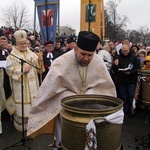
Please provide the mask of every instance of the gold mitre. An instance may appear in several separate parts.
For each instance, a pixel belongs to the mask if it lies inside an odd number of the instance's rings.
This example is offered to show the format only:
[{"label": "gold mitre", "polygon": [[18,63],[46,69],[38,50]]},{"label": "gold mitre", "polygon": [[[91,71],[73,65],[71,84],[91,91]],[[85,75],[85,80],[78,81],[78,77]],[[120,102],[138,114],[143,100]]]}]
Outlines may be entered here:
[{"label": "gold mitre", "polygon": [[21,42],[26,40],[27,38],[27,33],[23,30],[19,30],[15,32],[14,35],[14,36],[16,40],[16,42]]}]

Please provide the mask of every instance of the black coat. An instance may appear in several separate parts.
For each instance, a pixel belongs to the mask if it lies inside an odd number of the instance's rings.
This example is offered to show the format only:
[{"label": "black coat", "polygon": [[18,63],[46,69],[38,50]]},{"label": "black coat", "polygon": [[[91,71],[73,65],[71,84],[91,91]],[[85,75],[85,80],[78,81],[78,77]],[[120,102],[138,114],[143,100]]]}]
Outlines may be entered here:
[{"label": "black coat", "polygon": [[[140,69],[140,62],[138,58],[133,54],[131,52],[126,56],[124,56],[121,52],[120,55],[118,55],[117,59],[119,60],[119,64],[116,66],[114,63],[112,67],[112,68],[117,76],[118,81],[118,85],[136,84],[137,80],[138,73],[138,69]],[[133,67],[130,71],[130,74],[128,75],[125,74],[124,71],[118,71],[119,68],[127,68],[130,63],[131,65],[132,63]]]},{"label": "black coat", "polygon": [[[11,87],[10,86],[9,77],[6,72],[4,68],[3,71],[4,69],[4,86],[5,96],[7,100],[11,95]],[[0,62],[2,60],[6,60],[6,58],[8,55],[5,51],[5,55],[2,55],[2,51],[0,48]]]},{"label": "black coat", "polygon": [[43,79],[44,79],[49,70],[48,68],[51,66],[52,61],[53,61],[62,54],[58,53],[60,52],[54,51],[52,52],[53,56],[53,58],[47,58],[47,53],[49,52],[45,51],[43,53],[43,59],[45,70],[45,71],[42,75]]}]

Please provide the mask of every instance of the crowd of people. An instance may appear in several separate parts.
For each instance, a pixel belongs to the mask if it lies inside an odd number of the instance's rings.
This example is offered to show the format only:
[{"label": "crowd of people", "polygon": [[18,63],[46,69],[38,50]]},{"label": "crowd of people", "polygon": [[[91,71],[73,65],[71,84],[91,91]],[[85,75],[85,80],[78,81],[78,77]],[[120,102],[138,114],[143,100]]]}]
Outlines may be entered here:
[{"label": "crowd of people", "polygon": [[[26,131],[28,124],[28,135],[32,135],[34,137],[41,133],[34,133],[37,129],[42,128],[46,123],[55,124],[55,129],[52,128],[44,132],[54,133],[57,138],[57,142],[51,145],[54,146],[59,145],[61,141],[60,126],[61,126],[59,112],[61,108],[60,105],[60,100],[64,97],[77,94],[89,94],[110,95],[122,99],[124,103],[123,108],[124,113],[129,115],[130,119],[135,116],[136,105],[141,97],[135,98],[137,90],[138,77],[139,77],[138,71],[144,69],[149,70],[150,56],[150,46],[132,44],[129,37],[125,37],[122,42],[117,42],[113,41],[103,42],[98,36],[91,32],[85,31],[79,32],[78,38],[72,36],[61,38],[57,37],[55,41],[47,41],[43,43],[42,42],[40,34],[34,35],[24,30],[20,30],[14,31],[11,26],[10,28],[0,28],[0,61],[7,62],[7,66],[0,66],[0,77],[2,82],[0,84],[0,112],[3,112],[3,101],[6,107],[9,103],[14,104],[14,109],[7,108],[8,113],[13,115],[14,126],[18,131],[22,131],[22,117],[24,117],[24,125]],[[47,119],[39,117],[44,113],[51,113],[50,117]],[[22,116],[22,106],[21,108],[22,100],[22,94],[23,94],[24,110],[24,116]],[[2,132],[2,125],[0,119],[0,135]],[[146,119],[146,124],[150,122],[150,118]],[[23,93],[21,91],[22,85],[23,83]],[[33,127],[33,123],[36,123],[36,127]],[[146,80],[149,83],[148,77]],[[28,117],[29,119],[29,125],[28,122]]]},{"label": "crowd of people", "polygon": [[[129,37],[125,37],[122,42],[123,43],[114,43],[114,41],[110,41],[107,43],[102,47],[101,43],[98,44],[96,51],[98,55],[102,56],[102,57],[106,64],[108,71],[109,71],[112,78],[116,87],[117,93],[117,97],[121,98],[124,102],[124,113],[127,114],[129,113],[130,118],[134,117],[135,113],[135,109],[136,105],[139,105],[136,103],[140,103],[139,101],[135,101],[135,95],[137,95],[136,91],[138,87],[137,86],[139,75],[140,70],[145,70],[145,61],[147,61],[149,57],[150,53],[150,46],[146,46],[146,44],[140,45],[136,44],[132,44],[132,41],[130,41]],[[150,119],[149,118],[149,112],[147,119],[143,122],[148,123],[149,123]],[[149,68],[150,67],[146,67],[146,72],[148,72]],[[141,97],[140,94],[138,99],[142,98]],[[146,80],[147,84],[148,83],[150,81]]]}]

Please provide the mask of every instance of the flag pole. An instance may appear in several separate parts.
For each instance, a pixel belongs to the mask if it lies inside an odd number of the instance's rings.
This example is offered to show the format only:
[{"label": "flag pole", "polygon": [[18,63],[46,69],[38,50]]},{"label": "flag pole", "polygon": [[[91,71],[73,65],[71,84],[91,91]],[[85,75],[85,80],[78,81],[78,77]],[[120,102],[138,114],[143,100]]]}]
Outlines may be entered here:
[{"label": "flag pole", "polygon": [[89,0],[89,5],[88,18],[88,31],[90,31],[90,27],[91,17],[91,0]]},{"label": "flag pole", "polygon": [[46,39],[48,42],[48,25],[47,12],[47,0],[45,0],[45,4],[46,16]]},{"label": "flag pole", "polygon": [[34,38],[35,36],[36,24],[36,0],[34,0],[35,4],[34,2]]},{"label": "flag pole", "polygon": [[60,33],[60,0],[58,0],[58,33]]}]

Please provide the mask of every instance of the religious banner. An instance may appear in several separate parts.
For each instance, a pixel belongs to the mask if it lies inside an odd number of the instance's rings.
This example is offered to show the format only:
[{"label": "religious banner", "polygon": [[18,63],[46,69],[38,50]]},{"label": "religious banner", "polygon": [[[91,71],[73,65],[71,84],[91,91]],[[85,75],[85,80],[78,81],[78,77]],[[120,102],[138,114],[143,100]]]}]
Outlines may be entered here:
[{"label": "religious banner", "polygon": [[86,6],[86,10],[85,14],[86,16],[86,20],[84,21],[89,22],[95,22],[96,20],[96,4],[87,4]]},{"label": "religious banner", "polygon": [[43,43],[50,40],[54,42],[55,41],[57,21],[58,2],[58,0],[37,0],[35,1],[36,3],[37,9],[39,21],[41,31],[42,39]]},{"label": "religious banner", "polygon": [[81,22],[80,20],[81,24],[80,25],[81,31],[85,31],[84,30],[93,32],[99,36],[100,36],[101,39],[103,39],[105,35],[105,31],[104,14],[104,4],[103,0],[81,0]]}]

